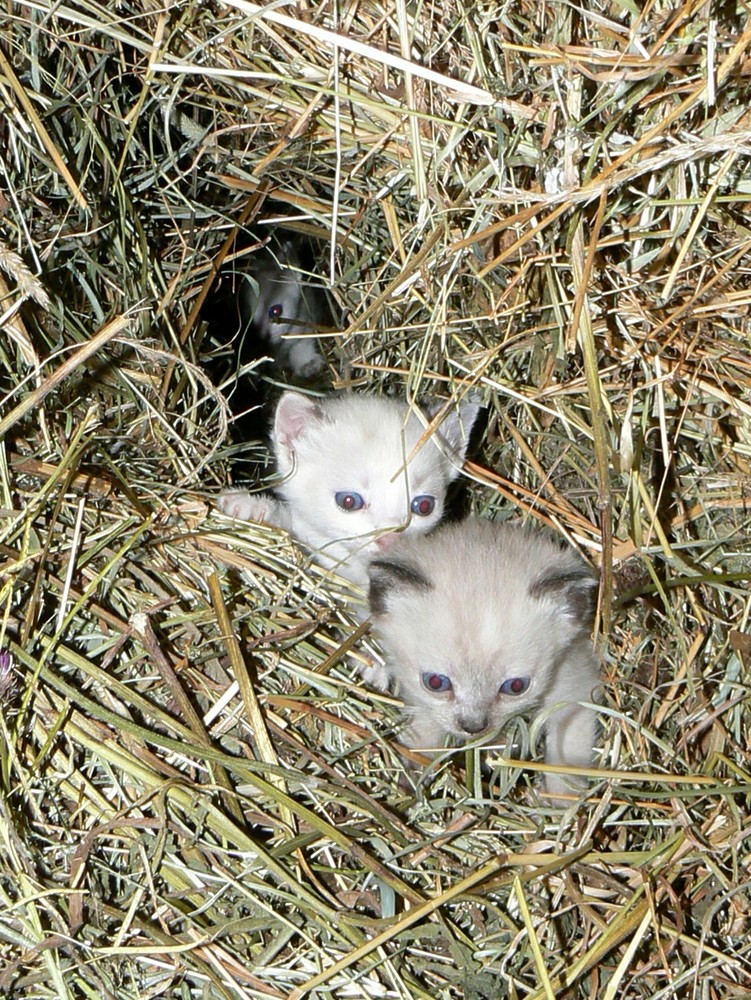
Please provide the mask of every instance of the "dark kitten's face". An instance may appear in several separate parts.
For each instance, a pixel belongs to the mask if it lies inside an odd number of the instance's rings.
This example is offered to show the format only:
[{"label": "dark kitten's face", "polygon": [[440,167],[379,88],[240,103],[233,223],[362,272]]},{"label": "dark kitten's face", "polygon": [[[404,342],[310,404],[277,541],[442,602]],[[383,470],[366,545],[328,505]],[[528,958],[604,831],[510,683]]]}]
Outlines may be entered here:
[{"label": "dark kitten's face", "polygon": [[295,332],[293,325],[297,320],[302,320],[298,313],[301,300],[301,288],[300,279],[292,270],[284,270],[270,263],[248,275],[246,295],[249,305],[252,309],[252,322],[260,337],[270,342],[281,339],[284,334]]},{"label": "dark kitten's face", "polygon": [[321,289],[311,285],[301,266],[300,259],[292,244],[285,241],[275,246],[273,250],[262,250],[253,255],[241,291],[242,314],[250,323],[253,334],[274,357],[280,368],[290,370],[295,376],[304,380],[312,377],[324,367],[325,361],[318,348],[314,333],[325,312]]}]

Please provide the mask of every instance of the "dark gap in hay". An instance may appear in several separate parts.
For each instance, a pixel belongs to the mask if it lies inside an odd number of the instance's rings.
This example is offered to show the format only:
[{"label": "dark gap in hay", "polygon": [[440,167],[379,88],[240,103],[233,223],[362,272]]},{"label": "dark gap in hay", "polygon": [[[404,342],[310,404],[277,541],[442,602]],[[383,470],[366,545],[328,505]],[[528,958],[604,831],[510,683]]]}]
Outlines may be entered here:
[{"label": "dark gap in hay", "polygon": [[[287,222],[280,206],[275,210],[272,202],[263,206],[271,222],[259,219],[254,226],[238,230],[202,310],[202,330],[193,340],[193,352],[228,401],[232,413],[231,436],[239,445],[265,440],[276,400],[285,386],[319,390],[331,388],[331,376],[325,367],[326,335],[341,329],[341,323],[320,272],[328,266],[329,249],[324,242],[296,232],[293,218]],[[264,307],[278,308],[284,318],[285,281],[298,281],[301,287],[302,304],[295,302],[288,311],[294,310],[297,318],[293,331],[313,336],[320,332],[321,369],[310,374],[292,369],[284,352],[285,343],[274,343],[261,334],[266,326],[273,335],[275,325],[266,323],[267,316],[257,317],[257,300],[260,293]],[[250,462],[241,463],[241,472],[256,479],[262,471],[252,456]],[[270,286],[278,292],[265,291]]]}]

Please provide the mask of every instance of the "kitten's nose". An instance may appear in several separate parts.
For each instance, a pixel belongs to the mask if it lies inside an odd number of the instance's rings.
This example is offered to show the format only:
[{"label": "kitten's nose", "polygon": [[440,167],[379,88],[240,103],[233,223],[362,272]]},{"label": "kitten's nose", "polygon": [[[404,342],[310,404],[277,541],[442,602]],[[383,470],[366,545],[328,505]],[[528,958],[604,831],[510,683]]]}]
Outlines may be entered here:
[{"label": "kitten's nose", "polygon": [[385,551],[389,549],[399,537],[398,533],[394,532],[390,532],[380,535],[375,539],[375,543],[381,550]]},{"label": "kitten's nose", "polygon": [[463,732],[474,734],[478,734],[487,729],[489,724],[487,715],[479,716],[460,716],[457,720],[458,725]]}]

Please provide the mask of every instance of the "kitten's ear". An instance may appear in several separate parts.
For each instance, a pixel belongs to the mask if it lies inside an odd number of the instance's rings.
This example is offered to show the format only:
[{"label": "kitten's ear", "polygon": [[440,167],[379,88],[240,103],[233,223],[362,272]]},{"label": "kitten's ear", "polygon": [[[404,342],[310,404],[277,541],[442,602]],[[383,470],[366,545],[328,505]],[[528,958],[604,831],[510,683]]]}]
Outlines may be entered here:
[{"label": "kitten's ear", "polygon": [[390,596],[402,592],[430,590],[433,586],[417,567],[408,563],[392,560],[379,559],[372,562],[369,567],[369,603],[371,614],[376,617],[383,615],[388,609],[388,600]]},{"label": "kitten's ear", "polygon": [[312,426],[320,423],[322,416],[322,409],[315,400],[294,391],[285,391],[280,398],[276,409],[274,425],[274,439],[276,443],[292,451],[297,440],[305,435]]},{"label": "kitten's ear", "polygon": [[594,617],[596,592],[598,582],[585,564],[567,560],[550,567],[529,586],[529,595],[536,599],[550,599],[558,605],[565,618],[586,628],[593,623]]},{"label": "kitten's ear", "polygon": [[279,241],[278,248],[275,253],[275,258],[281,267],[296,267],[298,264],[298,257],[294,241],[289,237],[285,237]]},{"label": "kitten's ear", "polygon": [[[466,401],[450,409],[438,427],[438,433],[448,447],[450,457],[459,465],[463,464],[467,451],[473,426],[482,408],[480,402]],[[440,410],[443,404],[439,403],[428,407],[427,412],[431,418]]]}]

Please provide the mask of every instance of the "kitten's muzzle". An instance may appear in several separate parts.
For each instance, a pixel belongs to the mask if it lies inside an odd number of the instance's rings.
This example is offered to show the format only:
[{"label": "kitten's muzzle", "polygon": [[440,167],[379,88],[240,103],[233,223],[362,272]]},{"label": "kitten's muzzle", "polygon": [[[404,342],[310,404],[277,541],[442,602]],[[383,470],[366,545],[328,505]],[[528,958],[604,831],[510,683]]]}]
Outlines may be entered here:
[{"label": "kitten's muzzle", "polygon": [[399,533],[395,532],[389,532],[380,535],[375,538],[375,544],[381,551],[386,551],[396,542],[399,537]]},{"label": "kitten's muzzle", "polygon": [[457,725],[462,732],[470,734],[478,734],[484,732],[489,726],[489,720],[487,714],[473,716],[459,716],[457,719]]}]

